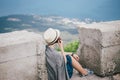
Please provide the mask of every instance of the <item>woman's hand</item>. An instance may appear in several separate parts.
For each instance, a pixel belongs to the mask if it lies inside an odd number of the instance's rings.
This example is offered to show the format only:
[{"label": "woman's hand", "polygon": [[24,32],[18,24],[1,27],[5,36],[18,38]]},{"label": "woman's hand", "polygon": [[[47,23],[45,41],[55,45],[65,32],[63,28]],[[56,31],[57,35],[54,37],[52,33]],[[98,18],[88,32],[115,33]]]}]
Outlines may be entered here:
[{"label": "woman's hand", "polygon": [[58,39],[58,44],[60,48],[63,48],[63,41],[60,39]]},{"label": "woman's hand", "polygon": [[63,42],[61,38],[59,37],[57,41],[58,44],[62,52],[63,50],[64,52],[63,46]]},{"label": "woman's hand", "polygon": [[79,61],[79,56],[77,54],[73,54],[73,58],[78,61]]}]

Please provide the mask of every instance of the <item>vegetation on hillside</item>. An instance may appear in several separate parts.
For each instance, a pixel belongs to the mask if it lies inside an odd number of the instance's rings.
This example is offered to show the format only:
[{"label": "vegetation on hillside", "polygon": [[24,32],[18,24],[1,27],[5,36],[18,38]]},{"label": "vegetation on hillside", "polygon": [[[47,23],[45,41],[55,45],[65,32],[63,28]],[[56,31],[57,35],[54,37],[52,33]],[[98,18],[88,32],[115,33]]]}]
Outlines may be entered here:
[{"label": "vegetation on hillside", "polygon": [[[79,46],[79,42],[80,41],[77,40],[73,41],[69,43],[64,46],[64,51],[67,52],[76,52]],[[57,48],[58,51],[61,51],[59,50],[61,49]]]}]

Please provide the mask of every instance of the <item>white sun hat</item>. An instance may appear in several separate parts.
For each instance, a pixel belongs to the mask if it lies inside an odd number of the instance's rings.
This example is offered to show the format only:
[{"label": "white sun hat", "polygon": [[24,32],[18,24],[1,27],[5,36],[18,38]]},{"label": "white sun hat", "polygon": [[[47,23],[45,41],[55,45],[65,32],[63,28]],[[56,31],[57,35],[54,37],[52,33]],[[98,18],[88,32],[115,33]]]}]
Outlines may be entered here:
[{"label": "white sun hat", "polygon": [[55,43],[60,36],[60,31],[56,29],[48,28],[44,33],[43,38],[44,36],[44,41],[45,39],[46,43],[51,44]]}]

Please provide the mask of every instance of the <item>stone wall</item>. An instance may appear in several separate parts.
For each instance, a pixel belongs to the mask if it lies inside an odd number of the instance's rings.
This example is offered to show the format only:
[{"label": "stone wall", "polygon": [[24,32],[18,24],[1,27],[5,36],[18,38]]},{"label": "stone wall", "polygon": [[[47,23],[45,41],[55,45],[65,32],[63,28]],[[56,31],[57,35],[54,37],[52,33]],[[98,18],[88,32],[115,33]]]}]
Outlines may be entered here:
[{"label": "stone wall", "polygon": [[98,75],[103,76],[112,75],[116,73],[119,73],[120,71],[120,21],[112,21],[110,22],[102,22],[98,23],[86,24],[78,26],[79,34],[80,46],[78,50],[78,54],[80,55],[80,63],[85,67],[87,67],[91,69]]},{"label": "stone wall", "polygon": [[15,31],[10,33],[0,34],[0,80],[47,80],[47,73],[45,65],[45,53],[44,55],[45,46],[41,35],[32,32],[22,31]]}]

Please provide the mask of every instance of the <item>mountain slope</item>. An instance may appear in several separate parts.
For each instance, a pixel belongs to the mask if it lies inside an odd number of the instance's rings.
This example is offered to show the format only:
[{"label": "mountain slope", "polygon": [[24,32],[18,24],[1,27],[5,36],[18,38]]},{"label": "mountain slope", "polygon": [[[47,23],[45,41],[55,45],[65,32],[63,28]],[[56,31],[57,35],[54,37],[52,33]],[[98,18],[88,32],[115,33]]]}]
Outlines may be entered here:
[{"label": "mountain slope", "polygon": [[16,30],[29,29],[37,30],[41,32],[42,32],[48,28],[50,27],[59,29],[63,31],[67,31],[66,30],[71,33],[77,33],[77,32],[74,26],[72,25],[71,27],[70,23],[66,25],[64,20],[62,23],[62,20],[66,19],[62,17],[49,16],[45,16],[31,15],[11,15],[9,16],[0,17],[0,33],[12,31]]},{"label": "mountain slope", "polygon": [[27,30],[31,31],[44,32],[46,29],[51,27],[52,28],[59,29],[63,34],[61,35],[65,38],[64,39],[69,41],[70,40],[73,38],[76,39],[76,35],[78,34],[77,30],[75,26],[77,25],[73,24],[78,22],[80,21],[76,19],[72,19],[56,16],[48,16],[32,15],[8,15],[10,16],[6,16],[0,17],[0,33],[4,33],[13,31],[26,29]]}]

